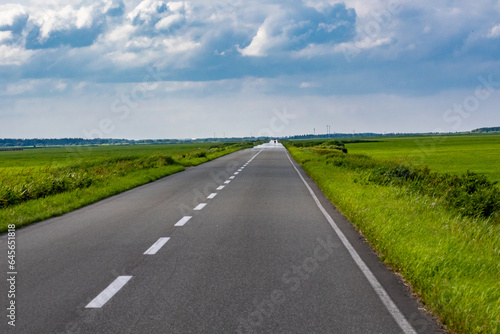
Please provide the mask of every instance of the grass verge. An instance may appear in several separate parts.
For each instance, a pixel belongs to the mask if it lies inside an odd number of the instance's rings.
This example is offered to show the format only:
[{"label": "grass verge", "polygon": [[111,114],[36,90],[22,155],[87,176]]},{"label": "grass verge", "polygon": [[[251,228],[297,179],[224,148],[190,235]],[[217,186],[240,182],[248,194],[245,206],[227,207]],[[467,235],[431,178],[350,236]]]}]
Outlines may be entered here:
[{"label": "grass verge", "polygon": [[348,217],[380,254],[380,259],[403,275],[430,311],[439,317],[448,328],[459,333],[500,333],[500,246],[500,224],[494,222],[494,218],[475,217],[467,216],[439,201],[433,194],[414,190],[410,184],[371,181],[370,176],[379,166],[376,161],[370,166],[352,168],[341,162],[345,153],[326,153],[310,147],[297,148],[287,144],[288,150],[342,213]]}]

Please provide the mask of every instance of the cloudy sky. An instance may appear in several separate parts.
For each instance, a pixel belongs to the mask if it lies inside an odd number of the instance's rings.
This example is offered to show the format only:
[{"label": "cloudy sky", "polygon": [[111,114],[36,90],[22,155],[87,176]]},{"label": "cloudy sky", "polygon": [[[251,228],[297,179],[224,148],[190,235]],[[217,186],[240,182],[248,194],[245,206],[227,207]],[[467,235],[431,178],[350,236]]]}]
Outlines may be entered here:
[{"label": "cloudy sky", "polygon": [[0,0],[0,138],[68,137],[145,138],[178,138],[264,135],[273,136],[326,132],[328,124],[333,132],[453,132],[500,125],[500,0],[396,0],[392,1],[374,0],[317,1],[313,0],[223,0],[174,2],[151,0],[20,0],[13,2]]}]

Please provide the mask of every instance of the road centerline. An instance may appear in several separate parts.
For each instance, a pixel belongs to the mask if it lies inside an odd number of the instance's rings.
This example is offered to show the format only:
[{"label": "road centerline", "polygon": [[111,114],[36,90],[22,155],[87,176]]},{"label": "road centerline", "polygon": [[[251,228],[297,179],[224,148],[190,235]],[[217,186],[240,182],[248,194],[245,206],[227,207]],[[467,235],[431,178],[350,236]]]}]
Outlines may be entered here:
[{"label": "road centerline", "polygon": [[207,204],[208,203],[201,203],[197,205],[194,209],[194,210],[198,211],[203,209]]},{"label": "road centerline", "polygon": [[131,276],[119,276],[105,289],[96,297],[88,304],[84,308],[100,308],[106,304],[116,293],[122,289],[125,284],[133,277]]},{"label": "road centerline", "polygon": [[185,216],[179,220],[174,226],[183,226],[193,217],[191,216]]},{"label": "road centerline", "polygon": [[171,238],[167,237],[161,237],[163,238],[159,238],[145,253],[144,251],[144,255],[153,255],[157,253],[169,240]]}]

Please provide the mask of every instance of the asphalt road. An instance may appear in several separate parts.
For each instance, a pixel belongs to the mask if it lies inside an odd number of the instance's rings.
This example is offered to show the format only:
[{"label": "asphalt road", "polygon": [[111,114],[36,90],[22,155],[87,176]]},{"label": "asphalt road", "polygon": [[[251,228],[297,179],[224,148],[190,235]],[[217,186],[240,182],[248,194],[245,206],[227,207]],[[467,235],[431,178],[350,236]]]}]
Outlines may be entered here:
[{"label": "asphalt road", "polygon": [[[107,199],[60,217],[48,220],[16,231],[16,274],[8,274],[7,235],[0,236],[0,256],[2,311],[0,333],[290,333],[441,333],[436,321],[425,314],[396,275],[386,269],[350,224],[328,201],[281,145],[272,143],[238,152]],[[15,301],[15,327],[8,324],[11,311],[6,309]],[[13,288],[15,297],[6,297]]]}]

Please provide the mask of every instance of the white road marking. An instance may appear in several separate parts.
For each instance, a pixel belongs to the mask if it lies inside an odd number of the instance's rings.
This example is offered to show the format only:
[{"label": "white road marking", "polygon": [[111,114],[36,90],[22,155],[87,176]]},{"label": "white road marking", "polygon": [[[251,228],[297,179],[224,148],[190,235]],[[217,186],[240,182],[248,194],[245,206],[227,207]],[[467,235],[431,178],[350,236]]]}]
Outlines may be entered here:
[{"label": "white road marking", "polygon": [[228,184],[232,181],[228,180],[227,180],[223,183],[226,184]]},{"label": "white road marking", "polygon": [[119,276],[104,290],[88,304],[84,308],[101,308],[105,304],[132,278],[132,276]]},{"label": "white road marking", "polygon": [[157,253],[161,248],[162,247],[167,243],[170,238],[168,237],[161,237],[163,238],[159,238],[145,253],[144,251],[144,255],[153,255]]},{"label": "white road marking", "polygon": [[204,208],[207,204],[208,203],[201,203],[199,204],[193,209],[198,211]]},{"label": "white road marking", "polygon": [[239,173],[240,172],[235,172],[234,175],[238,175]]},{"label": "white road marking", "polygon": [[322,205],[313,191],[299,171],[293,163],[287,150],[287,155],[290,162],[296,171],[310,193],[317,206],[330,224],[348,251],[355,262],[368,280],[370,284],[394,319],[405,334],[416,334],[416,332],[401,312],[394,303],[391,298],[364,262],[329,214]]},{"label": "white road marking", "polygon": [[193,217],[191,216],[185,216],[179,220],[174,226],[183,226]]},{"label": "white road marking", "polygon": [[225,186],[222,185],[217,188],[215,189],[218,190],[222,190]]},{"label": "white road marking", "polygon": [[212,199],[218,194],[216,193],[212,193],[206,198],[208,199]]},{"label": "white road marking", "polygon": [[230,176],[229,179],[231,179],[231,180],[235,178],[234,174],[233,176]]}]

